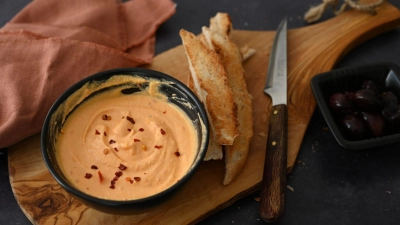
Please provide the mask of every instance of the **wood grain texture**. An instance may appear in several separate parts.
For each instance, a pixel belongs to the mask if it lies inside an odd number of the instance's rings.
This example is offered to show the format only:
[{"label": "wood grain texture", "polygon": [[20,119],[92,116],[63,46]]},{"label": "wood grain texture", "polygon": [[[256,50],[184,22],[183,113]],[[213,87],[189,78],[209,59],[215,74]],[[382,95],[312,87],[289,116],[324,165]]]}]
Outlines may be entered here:
[{"label": "wood grain texture", "polygon": [[[47,171],[41,156],[39,135],[33,136],[9,148],[9,166],[11,187],[23,211],[34,224],[191,224],[231,204],[238,199],[259,189],[261,183],[271,105],[271,100],[263,92],[270,50],[275,33],[274,31],[251,31],[237,30],[233,32],[233,40],[240,46],[247,45],[256,49],[257,53],[245,62],[244,66],[246,73],[247,86],[253,98],[254,136],[251,143],[248,159],[244,169],[232,183],[226,186],[222,185],[224,170],[223,161],[204,162],[191,180],[175,195],[149,213],[129,216],[108,215],[88,208],[71,197],[60,187]],[[359,44],[377,35],[400,26],[400,10],[387,3],[378,8],[378,13],[374,16],[356,11],[350,10],[328,21],[305,27],[288,31],[288,159],[288,172],[293,168],[305,132],[316,105],[309,83],[311,78],[316,74],[330,70],[346,53]],[[161,71],[172,75],[185,82],[189,74],[189,70],[183,47],[178,46],[155,57],[153,64],[149,68]]]}]

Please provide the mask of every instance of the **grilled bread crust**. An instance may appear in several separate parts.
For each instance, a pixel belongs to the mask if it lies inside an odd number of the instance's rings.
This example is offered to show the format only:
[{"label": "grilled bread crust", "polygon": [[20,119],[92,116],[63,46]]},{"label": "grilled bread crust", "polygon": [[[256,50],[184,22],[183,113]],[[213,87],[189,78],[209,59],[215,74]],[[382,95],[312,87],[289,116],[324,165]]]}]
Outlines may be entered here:
[{"label": "grilled bread crust", "polygon": [[206,107],[206,108],[216,141],[222,145],[232,145],[235,139],[239,134],[238,128],[239,124],[237,117],[237,106],[234,100],[232,90],[229,88],[227,78],[227,72],[221,60],[217,54],[206,46],[193,34],[181,28],[180,34],[186,54],[188,59],[189,67],[196,91]]}]

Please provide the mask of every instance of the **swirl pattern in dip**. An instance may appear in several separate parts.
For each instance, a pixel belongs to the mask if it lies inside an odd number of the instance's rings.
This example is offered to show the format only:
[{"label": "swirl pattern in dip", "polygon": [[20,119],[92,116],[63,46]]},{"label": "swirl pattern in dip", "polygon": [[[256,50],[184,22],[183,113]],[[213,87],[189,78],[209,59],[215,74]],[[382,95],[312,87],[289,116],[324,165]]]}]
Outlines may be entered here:
[{"label": "swirl pattern in dip", "polygon": [[167,98],[157,91],[157,83],[151,83],[148,87],[139,92],[128,94],[121,93],[121,88],[114,88],[97,94],[80,103],[66,118],[56,142],[57,159],[64,174],[71,184],[83,192],[96,197],[115,200],[131,200],[147,197],[163,191],[174,184],[185,175],[193,163],[199,143],[193,123],[181,109],[168,102]]}]

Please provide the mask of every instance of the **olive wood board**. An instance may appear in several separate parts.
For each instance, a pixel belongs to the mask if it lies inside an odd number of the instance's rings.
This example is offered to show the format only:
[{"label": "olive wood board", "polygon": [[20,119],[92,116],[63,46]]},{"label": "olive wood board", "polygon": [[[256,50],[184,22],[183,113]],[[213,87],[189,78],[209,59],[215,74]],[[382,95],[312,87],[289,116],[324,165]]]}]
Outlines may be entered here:
[{"label": "olive wood board", "polygon": [[[258,52],[244,62],[246,85],[252,97],[254,124],[254,136],[251,143],[251,147],[245,167],[232,183],[226,186],[222,185],[224,173],[224,164],[223,160],[203,162],[199,169],[192,178],[172,197],[145,214],[124,216],[107,214],[91,209],[77,201],[59,186],[47,170],[41,155],[39,133],[9,148],[9,166],[11,187],[22,210],[31,222],[37,224],[193,224],[230,205],[237,200],[259,189],[262,177],[271,103],[270,98],[263,93],[270,51],[275,31],[261,31],[233,30],[233,39],[240,46],[247,45]],[[288,31],[288,167],[289,171],[293,168],[303,137],[316,105],[310,86],[310,79],[315,75],[332,69],[339,59],[357,45],[375,36],[400,26],[400,10],[386,2],[377,9],[377,15],[372,15],[353,10],[349,10],[327,21]],[[153,63],[148,67],[171,75],[186,83],[189,70],[183,47],[180,45],[155,57]]]}]

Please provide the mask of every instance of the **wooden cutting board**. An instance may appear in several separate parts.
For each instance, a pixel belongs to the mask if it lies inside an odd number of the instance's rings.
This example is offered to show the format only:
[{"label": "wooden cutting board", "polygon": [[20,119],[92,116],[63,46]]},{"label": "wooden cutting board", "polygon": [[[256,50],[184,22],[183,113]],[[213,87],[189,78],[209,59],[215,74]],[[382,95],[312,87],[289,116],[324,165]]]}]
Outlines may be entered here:
[{"label": "wooden cutting board", "polygon": [[[253,98],[254,136],[251,143],[251,150],[248,157],[247,164],[239,176],[229,185],[223,186],[224,165],[222,161],[203,162],[201,166],[192,179],[173,197],[148,213],[139,215],[123,216],[105,214],[89,208],[75,200],[60,187],[47,171],[41,156],[39,135],[32,136],[9,149],[9,166],[11,187],[21,208],[28,218],[35,224],[188,224],[197,222],[211,214],[231,204],[238,199],[259,189],[262,174],[270,112],[271,100],[263,92],[270,50],[275,31],[255,31],[235,30],[233,34],[233,38],[239,46],[247,45],[256,49],[257,53],[244,63],[248,88]],[[288,108],[289,122],[288,137],[288,167],[290,171],[293,167],[305,132],[316,105],[309,83],[311,78],[316,74],[330,70],[346,53],[359,44],[377,35],[400,26],[400,11],[389,3],[385,3],[378,9],[378,13],[374,16],[356,11],[350,10],[330,20],[298,29],[288,30]],[[165,72],[185,82],[189,73],[187,62],[182,45],[178,46],[155,57],[153,64],[149,68]]]}]

